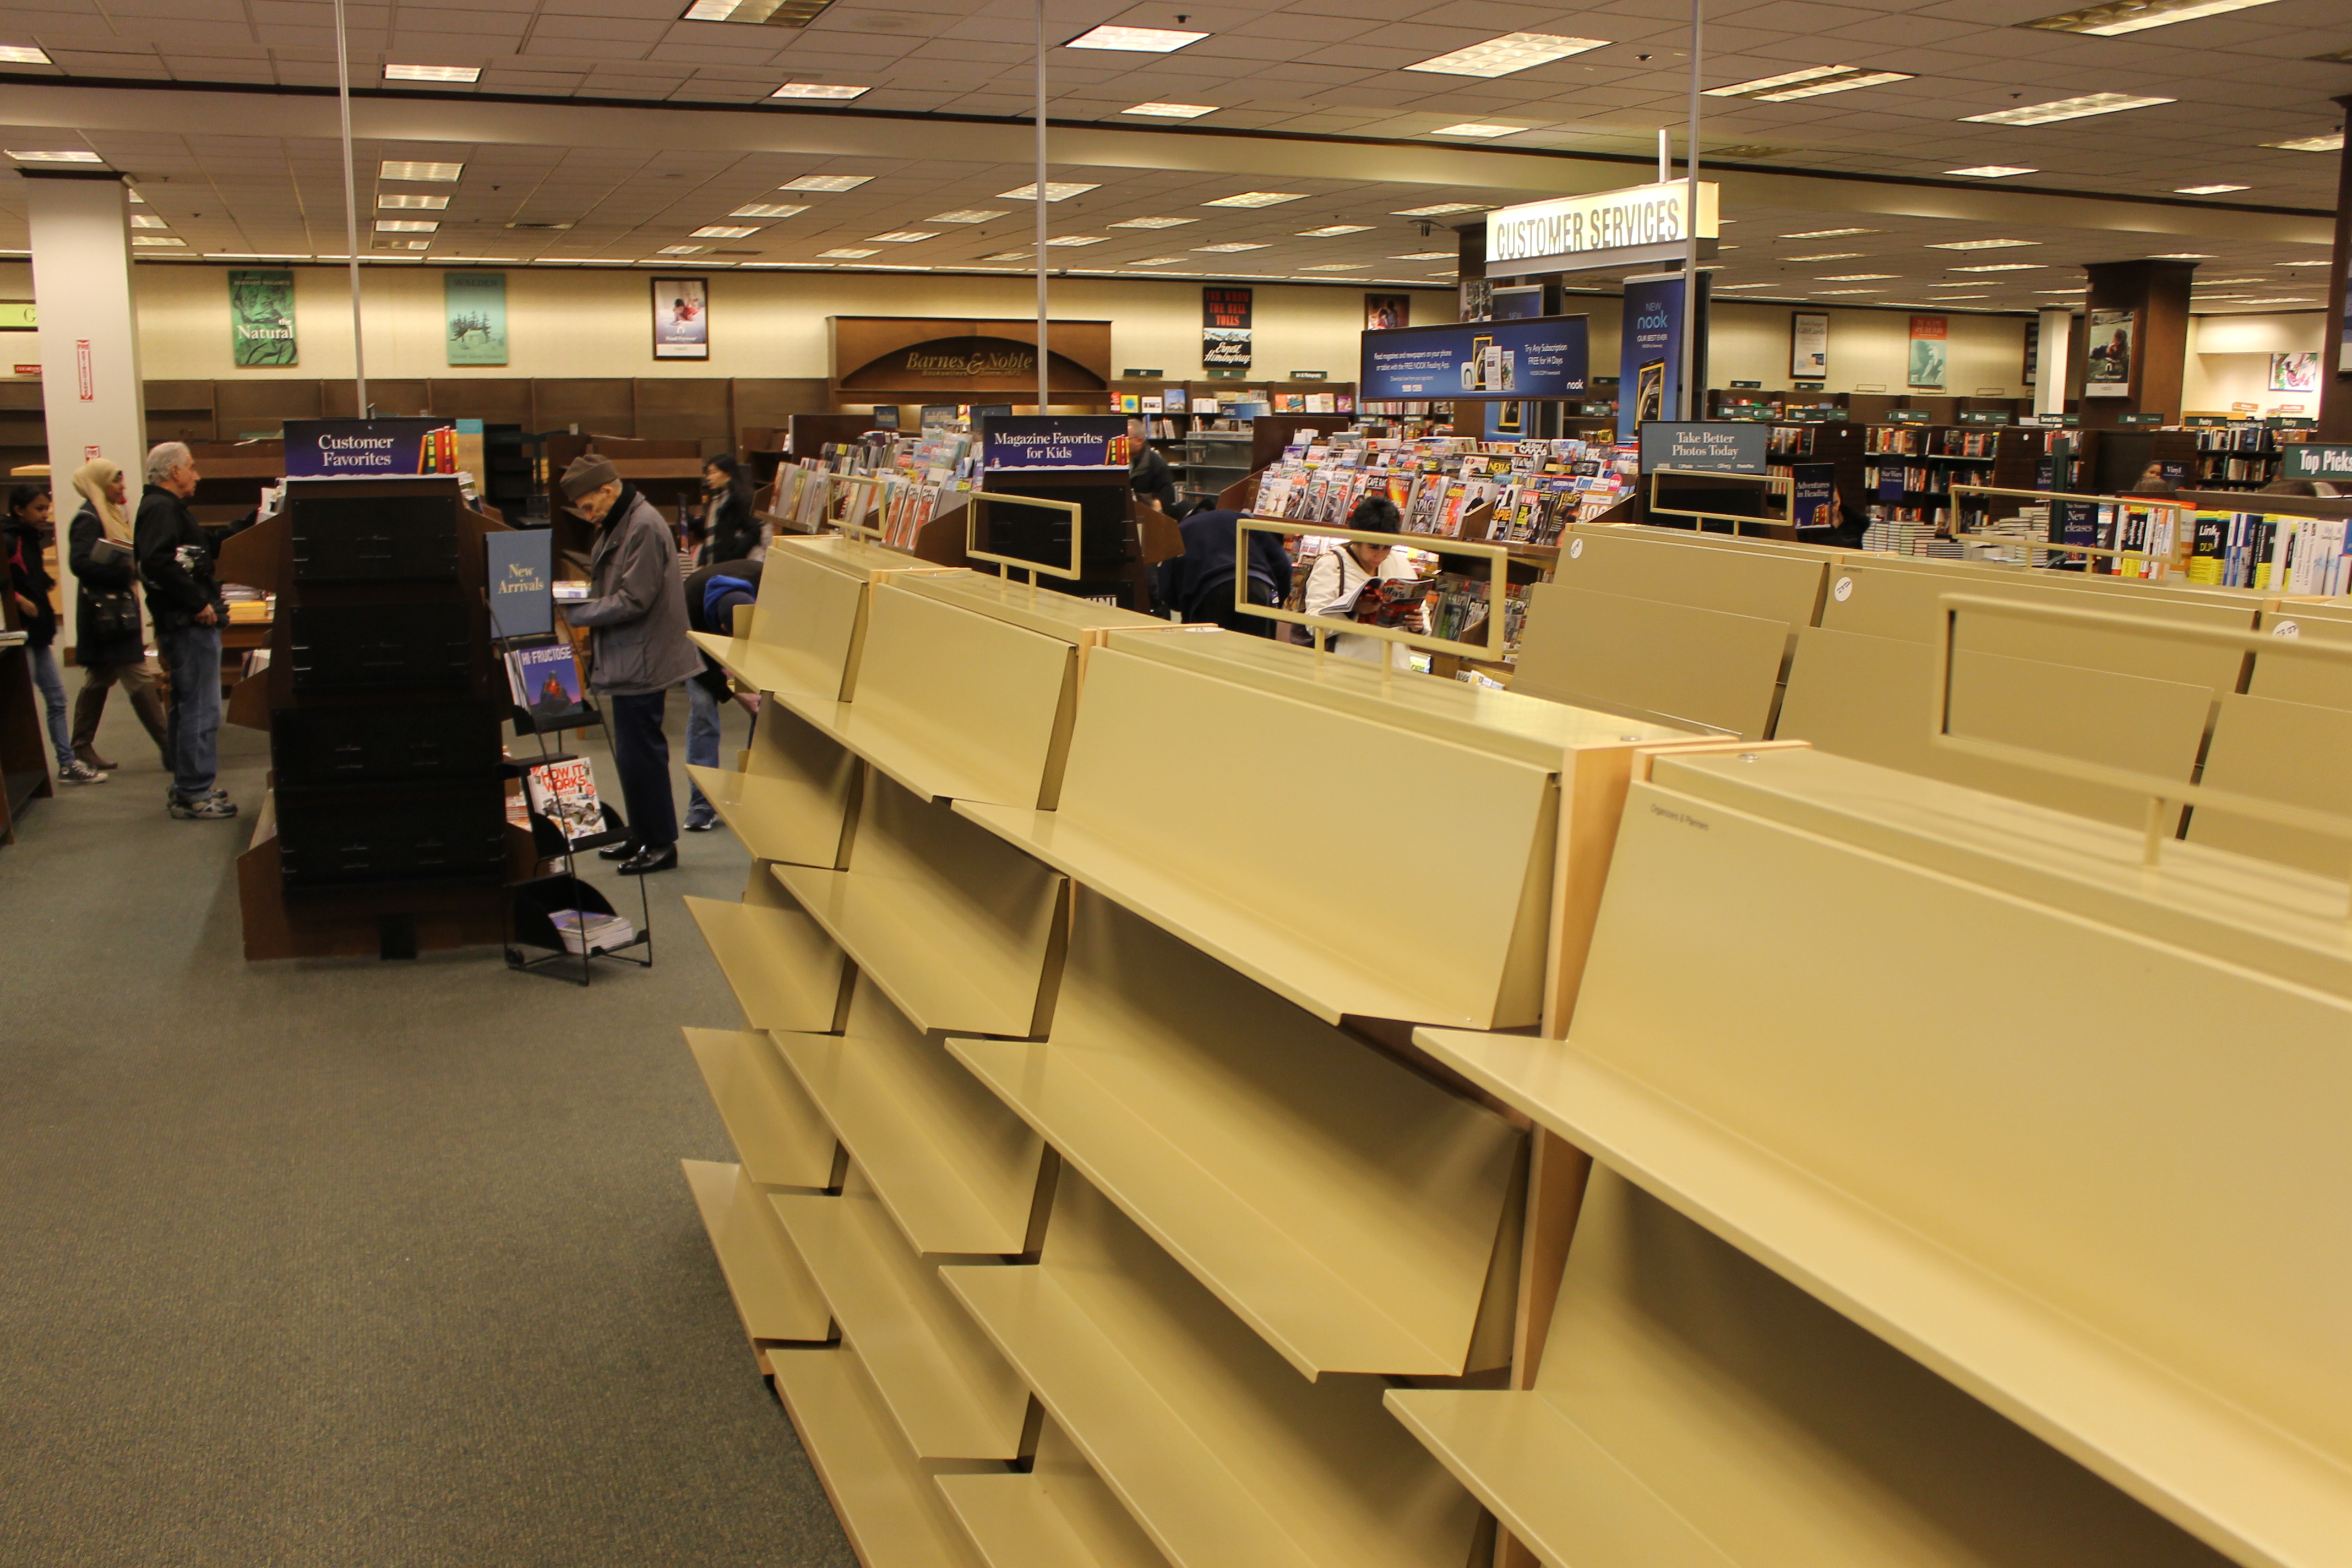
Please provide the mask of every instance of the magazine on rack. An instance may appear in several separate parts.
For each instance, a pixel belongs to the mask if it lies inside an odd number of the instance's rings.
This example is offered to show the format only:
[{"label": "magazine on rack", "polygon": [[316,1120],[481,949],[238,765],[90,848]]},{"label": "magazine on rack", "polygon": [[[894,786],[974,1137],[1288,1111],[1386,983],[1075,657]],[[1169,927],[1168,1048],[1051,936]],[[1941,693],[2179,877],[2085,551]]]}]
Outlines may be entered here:
[{"label": "magazine on rack", "polygon": [[567,845],[576,845],[604,831],[604,821],[590,761],[575,758],[533,767],[525,774],[530,811],[552,823],[564,836]]},{"label": "magazine on rack", "polygon": [[587,711],[578,662],[568,642],[558,641],[551,644],[511,649],[506,658],[514,706],[529,713],[536,728],[541,730],[562,727],[565,721],[585,716]]}]

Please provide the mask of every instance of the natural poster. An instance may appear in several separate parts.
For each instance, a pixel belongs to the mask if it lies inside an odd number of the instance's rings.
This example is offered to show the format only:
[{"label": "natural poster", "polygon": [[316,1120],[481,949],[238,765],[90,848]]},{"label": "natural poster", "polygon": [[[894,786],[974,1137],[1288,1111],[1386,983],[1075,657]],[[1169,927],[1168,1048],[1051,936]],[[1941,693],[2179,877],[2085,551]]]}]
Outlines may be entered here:
[{"label": "natural poster", "polygon": [[502,272],[450,272],[444,274],[447,364],[454,366],[507,365],[509,362],[506,300],[506,278]]},{"label": "natural poster", "polygon": [[238,268],[227,273],[231,313],[233,363],[239,367],[286,367],[299,363],[295,321],[294,274],[287,268]]}]

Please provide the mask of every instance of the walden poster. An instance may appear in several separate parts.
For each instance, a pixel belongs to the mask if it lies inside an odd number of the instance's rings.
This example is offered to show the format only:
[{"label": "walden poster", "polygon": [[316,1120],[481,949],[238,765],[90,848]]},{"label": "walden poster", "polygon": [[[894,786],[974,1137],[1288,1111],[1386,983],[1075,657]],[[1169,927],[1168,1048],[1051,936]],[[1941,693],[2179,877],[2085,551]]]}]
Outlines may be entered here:
[{"label": "walden poster", "polygon": [[239,367],[291,366],[298,364],[293,272],[284,268],[231,269],[227,274],[231,305],[233,363]]},{"label": "walden poster", "polygon": [[497,272],[452,272],[444,274],[447,353],[446,362],[450,366],[509,364],[505,274]]}]

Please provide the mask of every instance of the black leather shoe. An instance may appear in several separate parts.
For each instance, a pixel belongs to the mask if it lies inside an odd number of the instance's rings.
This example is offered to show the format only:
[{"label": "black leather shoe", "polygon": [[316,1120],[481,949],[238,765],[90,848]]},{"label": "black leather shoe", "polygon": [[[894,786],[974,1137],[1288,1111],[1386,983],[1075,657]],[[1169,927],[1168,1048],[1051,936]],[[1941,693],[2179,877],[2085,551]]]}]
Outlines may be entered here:
[{"label": "black leather shoe", "polygon": [[677,846],[672,844],[656,848],[649,847],[622,862],[618,868],[624,875],[641,875],[675,868],[678,863]]},{"label": "black leather shoe", "polygon": [[604,847],[596,851],[599,857],[606,860],[624,860],[638,856],[642,851],[644,847],[632,841],[624,842]]}]

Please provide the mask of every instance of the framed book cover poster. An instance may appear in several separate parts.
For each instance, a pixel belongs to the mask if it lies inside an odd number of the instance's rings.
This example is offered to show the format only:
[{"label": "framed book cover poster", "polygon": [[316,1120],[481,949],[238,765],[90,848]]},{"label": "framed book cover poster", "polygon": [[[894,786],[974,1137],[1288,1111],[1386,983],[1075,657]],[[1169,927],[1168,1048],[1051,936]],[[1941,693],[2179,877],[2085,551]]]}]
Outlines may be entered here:
[{"label": "framed book cover poster", "polygon": [[295,289],[293,271],[287,268],[232,268],[227,275],[231,309],[233,363],[238,367],[291,367],[299,362],[295,323]]},{"label": "framed book cover poster", "polygon": [[1797,380],[1822,379],[1826,374],[1826,359],[1830,318],[1826,312],[1792,312],[1790,325],[1790,377]]},{"label": "framed book cover poster", "polygon": [[446,329],[446,363],[452,366],[502,366],[509,363],[505,275],[500,272],[451,272],[444,273],[445,315]]},{"label": "framed book cover poster", "polygon": [[656,277],[651,280],[653,321],[654,357],[658,360],[708,360],[709,356],[709,322],[707,279],[697,277]]},{"label": "framed book cover poster", "polygon": [[2084,397],[2128,397],[2137,342],[2136,313],[2130,310],[2095,309],[2089,311],[2086,338]]},{"label": "framed book cover poster", "polygon": [[1401,294],[1378,294],[1369,293],[1364,296],[1365,316],[1365,331],[1394,330],[1410,326],[1411,296]]},{"label": "framed book cover poster", "polygon": [[2270,353],[2267,389],[2273,392],[2315,393],[2320,389],[2320,354],[2316,352]]},{"label": "framed book cover poster", "polygon": [[1946,317],[1916,315],[1910,317],[1906,384],[1912,388],[1940,390],[1945,386],[1947,377],[1948,322]]}]

